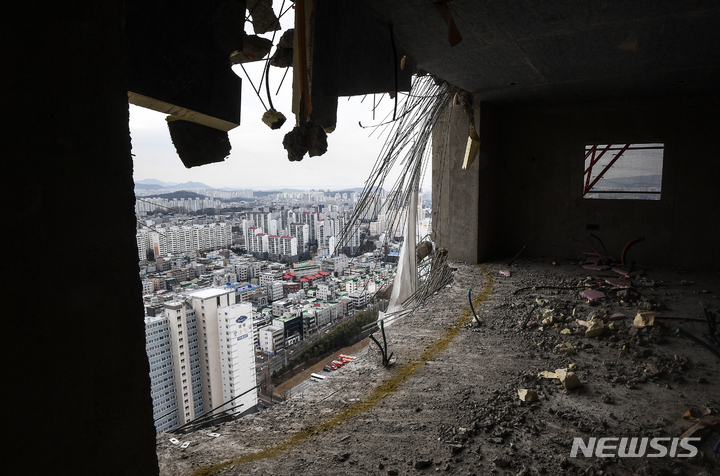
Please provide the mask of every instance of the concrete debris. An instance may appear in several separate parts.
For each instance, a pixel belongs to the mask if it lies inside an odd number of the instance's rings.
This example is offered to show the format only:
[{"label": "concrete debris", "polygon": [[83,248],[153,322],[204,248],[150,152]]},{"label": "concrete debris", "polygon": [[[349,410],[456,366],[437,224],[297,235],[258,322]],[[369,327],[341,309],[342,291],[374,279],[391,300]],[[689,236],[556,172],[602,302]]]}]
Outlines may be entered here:
[{"label": "concrete debris", "polygon": [[272,129],[275,130],[281,128],[284,123],[286,122],[286,118],[283,113],[271,108],[264,113],[262,117],[262,121]]},{"label": "concrete debris", "polygon": [[556,371],[557,377],[560,381],[564,389],[569,390],[577,387],[581,385],[581,383],[579,379],[574,372],[569,371],[566,369],[558,369]]},{"label": "concrete debris", "polygon": [[247,9],[252,19],[253,29],[256,34],[261,34],[273,31],[276,31],[280,29],[280,24],[272,8],[272,0],[247,0]]},{"label": "concrete debris", "polygon": [[518,392],[519,397],[522,401],[529,402],[533,402],[538,400],[538,395],[536,391],[535,390],[527,389],[519,389]]},{"label": "concrete debris", "polygon": [[231,146],[227,132],[186,120],[178,116],[170,115],[166,119],[172,141],[178,155],[186,168],[194,167],[223,161],[230,154]]},{"label": "concrete debris", "polygon": [[601,320],[597,319],[592,321],[590,326],[588,326],[584,337],[589,338],[596,337],[602,335],[605,331],[605,323]]},{"label": "concrete debris", "polygon": [[[713,423],[706,410],[695,410],[682,420],[677,412],[678,402],[695,402],[700,409],[720,408],[720,383],[715,356],[674,333],[677,324],[697,336],[707,332],[707,323],[656,318],[653,326],[633,327],[633,317],[639,312],[659,312],[656,306],[664,303],[671,311],[668,316],[693,316],[703,313],[697,302],[702,298],[712,313],[720,309],[713,295],[720,292],[718,275],[679,275],[654,268],[652,279],[667,284],[657,288],[614,288],[596,276],[587,283],[608,296],[591,304],[580,293],[588,272],[577,265],[554,268],[544,259],[531,262],[523,259],[509,268],[506,261],[484,265],[493,282],[489,298],[476,306],[477,313],[491,317],[480,330],[469,321],[457,329],[457,338],[447,348],[419,366],[417,371],[384,398],[334,427],[319,431],[281,456],[236,465],[221,474],[339,474],[513,474],[654,475],[718,473],[713,451],[717,426],[704,426],[698,422]],[[335,372],[321,385],[313,385],[283,403],[219,426],[183,436],[194,448],[184,452],[167,440],[174,435],[158,434],[158,454],[162,476],[188,473],[278,445],[295,433],[328,421],[349,409],[340,402],[360,398],[359,409],[379,386],[395,373],[382,370],[375,347],[369,349],[368,356]],[[486,283],[483,268],[459,262],[454,285],[435,294],[414,314],[398,322],[392,349],[401,351],[405,363],[419,358],[453,325],[468,306],[467,289],[480,290]],[[699,442],[697,458],[606,458],[570,458],[573,437],[627,436],[676,438],[690,429],[693,437],[714,435]],[[517,326],[529,316],[538,322],[553,316],[542,332]],[[679,278],[695,280],[695,287],[679,286]],[[586,332],[605,328],[600,336],[585,338]],[[414,469],[416,463],[433,460],[426,469]],[[513,269],[511,277],[499,276],[500,270]],[[222,438],[208,438],[207,432],[222,434]],[[521,295],[512,291],[534,285]],[[670,422],[661,415],[676,415]]]},{"label": "concrete debris", "polygon": [[297,126],[291,131],[286,134],[283,140],[283,147],[288,151],[288,159],[291,161],[301,161],[307,152],[311,157],[324,154],[327,150],[327,136],[321,125],[309,122],[305,125]]},{"label": "concrete debris", "polygon": [[281,68],[291,67],[293,64],[293,49],[294,29],[290,29],[284,32],[276,48],[276,50],[270,60],[270,65]]},{"label": "concrete debris", "polygon": [[595,290],[593,289],[587,289],[582,292],[581,295],[589,301],[592,301],[597,299],[601,299],[606,297],[606,294],[604,292]]},{"label": "concrete debris", "polygon": [[655,321],[655,316],[654,312],[639,312],[636,316],[633,323],[634,327],[646,327],[653,326]]},{"label": "concrete debris", "polygon": [[689,420],[695,424],[680,436],[680,439],[691,437],[701,430],[707,428],[720,426],[720,415],[711,408],[699,409],[693,408],[695,409],[690,409],[683,414],[683,418]]},{"label": "concrete debris", "polygon": [[554,372],[544,371],[538,375],[545,378],[558,379],[562,385],[565,390],[569,390],[577,387],[581,385],[581,383],[579,379],[574,372],[570,371],[569,367],[564,369],[558,369]]},{"label": "concrete debris", "polygon": [[559,344],[553,349],[557,352],[562,353],[569,355],[573,355],[576,353],[576,349],[571,343],[567,342],[564,343],[560,344]]},{"label": "concrete debris", "polygon": [[272,48],[272,41],[268,39],[255,35],[245,35],[242,44],[242,50],[235,50],[230,55],[230,60],[232,64],[239,64],[261,60],[267,56]]},{"label": "concrete debris", "polygon": [[580,325],[587,327],[584,336],[588,338],[596,337],[602,335],[605,331],[605,322],[601,319],[595,318],[588,321],[583,320],[579,320],[576,322]]},{"label": "concrete debris", "polygon": [[416,255],[418,263],[433,252],[433,245],[431,241],[426,240],[418,244],[416,248]]}]

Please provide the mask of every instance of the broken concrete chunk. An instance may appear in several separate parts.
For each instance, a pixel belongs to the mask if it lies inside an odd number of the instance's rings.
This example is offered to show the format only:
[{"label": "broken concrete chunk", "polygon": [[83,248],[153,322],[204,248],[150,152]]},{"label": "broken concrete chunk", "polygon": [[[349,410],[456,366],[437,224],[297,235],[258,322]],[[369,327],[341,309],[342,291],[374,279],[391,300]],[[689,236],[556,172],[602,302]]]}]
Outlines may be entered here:
[{"label": "broken concrete chunk", "polygon": [[291,131],[286,134],[283,140],[283,146],[288,152],[288,159],[291,161],[301,161],[308,151],[310,156],[323,155],[327,150],[327,136],[323,129],[318,125],[308,121],[308,125],[297,126]]},{"label": "broken concrete chunk", "polygon": [[256,35],[244,35],[242,45],[242,50],[233,51],[230,55],[230,60],[232,64],[238,64],[261,60],[268,55],[272,47],[272,41],[268,39],[260,37]]},{"label": "broken concrete chunk", "polygon": [[286,121],[286,117],[282,113],[272,108],[264,113],[262,117],[262,121],[272,129],[275,130],[280,128]]},{"label": "broken concrete chunk", "polygon": [[655,315],[653,312],[639,312],[636,316],[634,320],[633,325],[637,327],[649,327],[654,325]]},{"label": "broken concrete chunk", "polygon": [[284,68],[292,66],[293,62],[293,53],[294,29],[290,29],[285,31],[280,39],[275,52],[270,61],[270,65],[277,67]]},{"label": "broken concrete chunk", "polygon": [[566,369],[557,369],[556,373],[564,389],[569,390],[577,387],[581,385],[581,383],[579,379],[574,372],[569,371]]},{"label": "broken concrete chunk", "polygon": [[576,367],[571,366],[565,369],[558,369],[554,372],[544,371],[538,375],[547,378],[554,378],[559,380],[563,387],[567,390],[580,386],[581,382],[574,372],[570,371]]},{"label": "broken concrete chunk", "polygon": [[222,161],[230,154],[231,146],[227,132],[216,129],[171,115],[166,117],[171,139],[176,151],[186,168],[194,167]]},{"label": "broken concrete chunk", "polygon": [[568,342],[566,342],[562,344],[558,344],[555,348],[556,353],[557,352],[564,353],[570,355],[572,355],[576,353],[576,349],[573,345]]},{"label": "broken concrete chunk", "polygon": [[536,391],[535,390],[527,389],[519,389],[518,392],[519,397],[522,401],[529,402],[533,402],[538,400],[538,395]]},{"label": "broken concrete chunk", "polygon": [[593,321],[592,325],[588,327],[585,333],[585,337],[588,338],[596,337],[603,334],[605,330],[605,325],[601,320]]},{"label": "broken concrete chunk", "polygon": [[247,9],[252,19],[253,29],[256,34],[261,34],[272,31],[276,31],[280,29],[280,24],[272,8],[272,0],[247,0]]}]

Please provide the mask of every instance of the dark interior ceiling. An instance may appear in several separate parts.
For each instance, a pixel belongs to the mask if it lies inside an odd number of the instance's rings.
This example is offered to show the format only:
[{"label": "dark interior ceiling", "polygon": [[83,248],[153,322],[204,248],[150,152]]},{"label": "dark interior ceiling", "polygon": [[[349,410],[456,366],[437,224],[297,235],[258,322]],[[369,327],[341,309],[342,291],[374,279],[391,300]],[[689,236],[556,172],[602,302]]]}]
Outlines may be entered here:
[{"label": "dark interior ceiling", "polygon": [[392,25],[400,53],[412,57],[419,67],[475,94],[483,101],[501,103],[558,103],[597,100],[714,93],[720,80],[720,2],[683,0],[605,1],[591,0],[524,0],[492,1],[458,0],[448,4],[463,40],[454,47],[449,47],[447,26],[430,0],[363,0],[377,15]]}]

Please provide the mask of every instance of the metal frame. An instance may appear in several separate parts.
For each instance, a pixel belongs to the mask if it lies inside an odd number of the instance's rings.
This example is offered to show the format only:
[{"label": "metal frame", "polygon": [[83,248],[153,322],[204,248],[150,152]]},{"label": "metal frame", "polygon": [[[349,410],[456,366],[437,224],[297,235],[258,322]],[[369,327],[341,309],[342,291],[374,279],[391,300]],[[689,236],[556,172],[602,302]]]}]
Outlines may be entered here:
[{"label": "metal frame", "polygon": [[603,156],[612,146],[612,144],[608,144],[600,153],[596,155],[598,149],[598,145],[594,145],[585,155],[585,161],[590,157],[590,165],[584,170],[585,178],[585,185],[583,191],[583,197],[592,191],[592,188],[604,175],[624,153],[632,145],[628,143],[624,145],[611,161],[603,169],[594,180],[590,182],[594,165],[596,165]]}]

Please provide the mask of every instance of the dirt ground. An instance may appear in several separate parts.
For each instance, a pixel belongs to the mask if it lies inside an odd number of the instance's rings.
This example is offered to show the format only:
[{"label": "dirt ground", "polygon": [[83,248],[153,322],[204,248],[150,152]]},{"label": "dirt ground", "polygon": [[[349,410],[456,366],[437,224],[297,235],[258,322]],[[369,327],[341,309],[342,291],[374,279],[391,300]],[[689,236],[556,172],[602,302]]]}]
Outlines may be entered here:
[{"label": "dirt ground", "polygon": [[[675,332],[677,326],[700,338],[707,329],[705,322],[666,320],[662,317],[705,318],[700,302],[717,314],[720,307],[720,274],[646,268],[645,278],[654,281],[655,287],[613,288],[603,280],[620,276],[612,271],[591,271],[574,264],[527,260],[514,263],[511,277],[500,275],[508,263],[490,263],[480,267],[458,262],[453,282],[410,316],[400,319],[387,328],[389,347],[398,360],[389,370],[381,366],[379,350],[373,345],[365,355],[280,405],[226,424],[176,437],[191,444],[185,451],[169,442],[170,434],[158,435],[158,455],[162,475],[216,474],[225,475],[395,475],[439,473],[521,475],[549,474],[576,475],[720,475],[720,461],[712,449],[720,437],[719,427],[702,429],[696,457],[637,457],[570,456],[574,438],[633,437],[678,437],[695,424],[682,416],[689,409],[720,408],[720,360],[709,351]],[[565,391],[557,379],[540,377],[540,373],[572,366],[582,385]],[[654,310],[657,325],[646,328],[632,327],[637,312]],[[576,320],[603,319],[599,337],[585,337],[586,328]],[[471,288],[481,326],[469,320],[467,289]],[[605,291],[607,297],[590,301],[580,295],[588,286]],[[520,400],[517,389],[535,390],[539,399],[531,403]],[[545,319],[547,324],[521,329],[529,315],[531,325]],[[628,319],[611,321],[610,315],[624,313]],[[615,455],[610,442],[605,453]],[[208,432],[220,433],[218,438],[207,437]],[[661,440],[668,449],[672,440]]]}]

